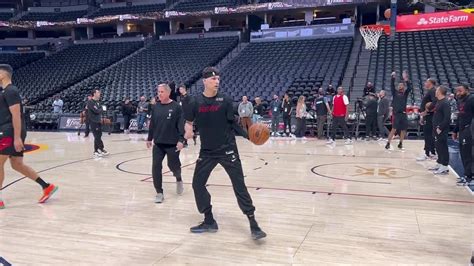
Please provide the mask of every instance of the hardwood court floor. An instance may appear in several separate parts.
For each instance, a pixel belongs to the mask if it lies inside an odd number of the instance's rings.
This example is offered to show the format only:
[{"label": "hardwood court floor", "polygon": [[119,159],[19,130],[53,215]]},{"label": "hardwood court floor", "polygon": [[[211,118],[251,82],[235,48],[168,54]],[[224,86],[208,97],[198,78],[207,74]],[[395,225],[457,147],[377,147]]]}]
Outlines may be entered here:
[{"label": "hardwood court floor", "polygon": [[[151,151],[147,150],[141,136],[133,135],[104,135],[106,147],[111,154],[108,158],[91,159],[92,138],[86,139],[71,133],[30,133],[27,143],[48,145],[46,149],[27,154],[26,161],[39,171],[44,179],[60,186],[56,196],[44,205],[35,204],[40,195],[39,185],[27,180],[22,180],[4,189],[3,195],[7,208],[0,211],[0,256],[15,265],[36,264],[155,265],[189,263],[206,265],[271,263],[290,264],[312,264],[351,263],[384,265],[398,263],[449,264],[467,265],[473,249],[474,237],[474,197],[464,188],[456,187],[454,175],[437,177],[424,170],[435,162],[417,163],[414,159],[421,151],[422,141],[406,141],[406,151],[384,151],[383,143],[358,141],[352,146],[339,145],[330,148],[322,141],[273,140],[258,148],[239,138],[239,145],[247,183],[257,209],[256,216],[268,236],[264,241],[255,242],[251,240],[247,221],[238,208],[229,180],[222,168],[216,168],[209,181],[216,219],[220,227],[219,233],[195,235],[189,233],[189,227],[201,221],[202,217],[197,212],[190,183],[198,148],[192,145],[182,153],[183,175],[186,184],[184,196],[176,196],[173,176],[165,175],[165,203],[158,205],[154,203],[154,190],[149,178],[151,171]],[[4,186],[21,177],[8,168]]]}]

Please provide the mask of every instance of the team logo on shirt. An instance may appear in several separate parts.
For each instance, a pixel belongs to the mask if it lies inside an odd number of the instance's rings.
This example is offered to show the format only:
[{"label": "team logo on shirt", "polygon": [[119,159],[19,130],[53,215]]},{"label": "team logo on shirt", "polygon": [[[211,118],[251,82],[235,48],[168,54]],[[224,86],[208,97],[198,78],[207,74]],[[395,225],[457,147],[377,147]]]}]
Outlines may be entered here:
[{"label": "team logo on shirt", "polygon": [[216,98],[216,101],[222,102],[224,99],[223,97],[220,97]]},{"label": "team logo on shirt", "polygon": [[172,114],[173,110],[171,109],[168,110],[168,114],[167,118],[168,120],[171,119]]}]

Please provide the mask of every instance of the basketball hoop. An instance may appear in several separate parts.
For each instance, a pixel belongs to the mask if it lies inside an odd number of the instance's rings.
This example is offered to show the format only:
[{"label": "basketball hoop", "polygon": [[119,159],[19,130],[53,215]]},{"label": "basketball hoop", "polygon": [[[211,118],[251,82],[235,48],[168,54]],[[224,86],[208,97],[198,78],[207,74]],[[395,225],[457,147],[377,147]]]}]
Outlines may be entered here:
[{"label": "basketball hoop", "polygon": [[376,50],[378,46],[378,41],[381,36],[385,33],[385,34],[390,35],[390,26],[388,25],[365,25],[360,27],[360,32],[365,41],[366,47],[366,49],[371,50]]}]

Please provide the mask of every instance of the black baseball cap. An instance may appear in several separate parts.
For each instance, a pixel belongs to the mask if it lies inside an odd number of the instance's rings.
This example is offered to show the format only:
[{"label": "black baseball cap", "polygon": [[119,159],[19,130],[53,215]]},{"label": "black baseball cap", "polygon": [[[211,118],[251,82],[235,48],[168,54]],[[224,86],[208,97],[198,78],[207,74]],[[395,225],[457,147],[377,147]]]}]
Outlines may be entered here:
[{"label": "black baseball cap", "polygon": [[218,69],[214,67],[207,67],[203,70],[202,74],[202,78],[205,79],[215,76],[219,76],[220,74]]}]

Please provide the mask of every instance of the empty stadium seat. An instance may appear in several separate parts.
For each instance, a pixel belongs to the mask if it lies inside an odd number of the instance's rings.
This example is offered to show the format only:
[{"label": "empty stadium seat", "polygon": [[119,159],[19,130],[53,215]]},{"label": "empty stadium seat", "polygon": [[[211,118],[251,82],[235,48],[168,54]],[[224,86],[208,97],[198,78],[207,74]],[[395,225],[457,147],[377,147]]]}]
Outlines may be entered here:
[{"label": "empty stadium seat", "polygon": [[90,17],[93,18],[97,17],[108,16],[126,14],[135,14],[142,13],[157,12],[162,11],[164,10],[166,5],[164,4],[149,4],[145,5],[137,5],[127,6],[107,8],[102,8],[93,13]]},{"label": "empty stadium seat", "polygon": [[33,62],[41,59],[45,57],[45,53],[43,52],[36,52],[32,53],[0,53],[0,64],[9,64],[14,68],[12,69],[17,69]]}]

